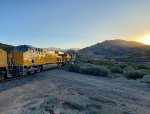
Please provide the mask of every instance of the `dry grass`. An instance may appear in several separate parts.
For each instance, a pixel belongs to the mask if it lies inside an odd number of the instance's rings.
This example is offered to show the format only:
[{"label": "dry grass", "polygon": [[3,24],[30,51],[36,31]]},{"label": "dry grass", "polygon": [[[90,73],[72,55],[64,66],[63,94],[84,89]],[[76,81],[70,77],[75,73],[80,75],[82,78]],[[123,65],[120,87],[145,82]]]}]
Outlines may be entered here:
[{"label": "dry grass", "polygon": [[87,103],[84,102],[78,99],[71,99],[73,100],[68,100],[63,103],[64,108],[69,108],[70,109],[82,111],[86,110],[87,106]]}]

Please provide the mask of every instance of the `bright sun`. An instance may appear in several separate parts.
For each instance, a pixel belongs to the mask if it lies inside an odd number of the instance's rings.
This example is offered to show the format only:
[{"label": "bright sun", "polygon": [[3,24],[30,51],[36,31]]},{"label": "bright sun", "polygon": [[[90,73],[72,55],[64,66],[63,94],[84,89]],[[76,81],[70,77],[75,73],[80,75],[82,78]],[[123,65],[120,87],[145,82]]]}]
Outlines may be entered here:
[{"label": "bright sun", "polygon": [[150,36],[147,36],[142,38],[141,37],[140,42],[146,43],[144,44],[149,44],[150,46]]}]

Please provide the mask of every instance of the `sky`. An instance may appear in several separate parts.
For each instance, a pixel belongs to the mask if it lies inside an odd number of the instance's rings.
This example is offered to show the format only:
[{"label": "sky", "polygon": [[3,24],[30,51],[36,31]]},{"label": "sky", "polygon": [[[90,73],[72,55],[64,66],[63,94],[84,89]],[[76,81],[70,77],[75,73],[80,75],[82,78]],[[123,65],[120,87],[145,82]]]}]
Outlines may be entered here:
[{"label": "sky", "polygon": [[150,0],[0,0],[0,42],[13,45],[31,45],[37,47],[43,48],[50,47],[57,47],[66,49],[67,48],[82,48],[101,42],[105,40],[119,39],[141,41],[146,37],[148,42],[150,39]]}]

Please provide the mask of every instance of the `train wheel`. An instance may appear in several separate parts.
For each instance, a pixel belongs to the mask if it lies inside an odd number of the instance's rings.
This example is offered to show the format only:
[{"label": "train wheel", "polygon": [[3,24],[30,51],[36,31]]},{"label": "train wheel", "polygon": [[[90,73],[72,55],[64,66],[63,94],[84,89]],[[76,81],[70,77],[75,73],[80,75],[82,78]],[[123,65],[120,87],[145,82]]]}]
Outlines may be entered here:
[{"label": "train wheel", "polygon": [[4,75],[0,74],[0,80],[3,80],[4,79]]},{"label": "train wheel", "polygon": [[37,69],[37,73],[40,72],[40,66],[38,66]]},{"label": "train wheel", "polygon": [[43,70],[43,66],[39,66],[39,71],[42,72]]},{"label": "train wheel", "polygon": [[59,68],[62,68],[62,64],[60,63],[58,64]]},{"label": "train wheel", "polygon": [[34,75],[35,74],[35,70],[33,68],[31,71],[31,75]]},{"label": "train wheel", "polygon": [[6,79],[7,77],[7,71],[1,71],[0,74],[0,80]]}]

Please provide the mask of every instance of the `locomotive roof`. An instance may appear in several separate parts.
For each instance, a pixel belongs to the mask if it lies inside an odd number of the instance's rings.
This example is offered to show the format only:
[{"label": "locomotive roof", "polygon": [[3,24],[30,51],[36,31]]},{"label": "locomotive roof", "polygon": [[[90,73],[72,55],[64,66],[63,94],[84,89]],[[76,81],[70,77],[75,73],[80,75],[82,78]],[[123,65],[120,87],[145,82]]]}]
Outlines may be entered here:
[{"label": "locomotive roof", "polygon": [[[38,48],[28,45],[18,45],[20,46],[16,46],[14,49],[14,51],[25,52],[29,50],[33,50],[37,49],[44,50],[51,51],[53,50],[46,49]],[[61,51],[52,51],[60,55],[65,55],[65,52]]]},{"label": "locomotive roof", "polygon": [[27,52],[25,51],[31,50],[36,48],[29,45],[18,45],[20,46],[16,46],[14,49],[14,51]]}]

